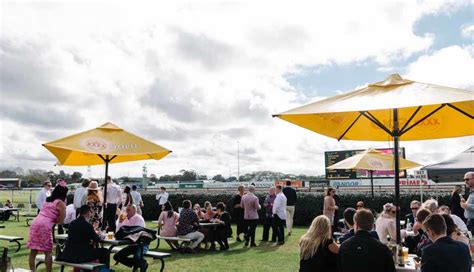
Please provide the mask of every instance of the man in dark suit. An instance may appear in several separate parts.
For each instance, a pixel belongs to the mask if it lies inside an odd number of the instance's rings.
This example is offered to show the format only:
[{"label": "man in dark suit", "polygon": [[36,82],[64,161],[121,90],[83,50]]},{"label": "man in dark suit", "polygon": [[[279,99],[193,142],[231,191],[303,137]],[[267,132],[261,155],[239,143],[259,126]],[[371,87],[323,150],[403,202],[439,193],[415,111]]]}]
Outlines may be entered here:
[{"label": "man in dark suit", "polygon": [[421,205],[420,201],[414,200],[410,203],[410,207],[411,213],[410,213],[405,216],[406,226],[409,224],[407,223],[411,223],[411,226],[413,226],[416,220],[416,214],[419,209],[420,209]]},{"label": "man in dark suit", "polygon": [[[356,212],[357,211],[353,208],[346,208],[343,213],[343,216],[345,224],[349,229],[349,231],[338,239],[340,243],[342,243],[350,238],[354,236],[354,216]],[[379,238],[377,232],[373,230],[372,229],[369,233],[373,238],[379,240]]]},{"label": "man in dark suit", "polygon": [[90,206],[84,204],[80,209],[80,216],[69,224],[69,230],[65,248],[60,259],[72,263],[79,263],[90,262],[98,259],[100,263],[107,264],[107,268],[109,265],[109,254],[107,249],[103,248],[95,248],[91,242],[97,242],[101,240],[100,236],[95,231],[93,227],[89,222],[92,212]]},{"label": "man in dark suit", "polygon": [[372,230],[374,223],[374,217],[371,211],[364,209],[359,209],[354,216],[354,225],[355,235],[341,244],[338,256],[338,266],[340,272],[378,272],[382,271],[387,272],[395,272],[395,267],[391,252],[388,247],[372,237],[369,232]]},{"label": "man in dark suit", "polygon": [[421,270],[423,272],[443,272],[447,271],[454,272],[470,272],[472,262],[469,249],[467,245],[461,242],[453,240],[451,237],[446,236],[446,224],[444,218],[438,214],[431,214],[424,220],[423,225],[430,240],[432,240],[433,244],[425,248],[422,253]]}]

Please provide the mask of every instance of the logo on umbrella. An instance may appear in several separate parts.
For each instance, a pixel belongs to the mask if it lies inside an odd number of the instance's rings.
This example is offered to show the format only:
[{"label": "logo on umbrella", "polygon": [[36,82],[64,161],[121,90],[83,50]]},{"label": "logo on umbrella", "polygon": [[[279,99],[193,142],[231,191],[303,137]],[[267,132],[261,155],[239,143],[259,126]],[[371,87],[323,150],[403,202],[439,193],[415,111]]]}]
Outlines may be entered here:
[{"label": "logo on umbrella", "polygon": [[105,141],[101,139],[95,138],[87,138],[82,142],[82,146],[89,150],[96,151],[102,151],[106,149],[108,145],[109,144]]}]

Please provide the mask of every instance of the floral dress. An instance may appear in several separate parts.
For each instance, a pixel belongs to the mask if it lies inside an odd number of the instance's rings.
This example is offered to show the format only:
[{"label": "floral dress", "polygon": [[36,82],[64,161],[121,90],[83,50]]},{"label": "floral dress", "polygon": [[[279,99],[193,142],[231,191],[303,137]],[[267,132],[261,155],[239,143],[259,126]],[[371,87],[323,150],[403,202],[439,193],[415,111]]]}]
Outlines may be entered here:
[{"label": "floral dress", "polygon": [[33,221],[30,227],[29,235],[27,244],[27,248],[44,252],[52,252],[53,246],[53,225],[58,221],[59,217],[59,211],[56,207],[61,200],[57,199],[52,202],[45,202],[39,214]]}]

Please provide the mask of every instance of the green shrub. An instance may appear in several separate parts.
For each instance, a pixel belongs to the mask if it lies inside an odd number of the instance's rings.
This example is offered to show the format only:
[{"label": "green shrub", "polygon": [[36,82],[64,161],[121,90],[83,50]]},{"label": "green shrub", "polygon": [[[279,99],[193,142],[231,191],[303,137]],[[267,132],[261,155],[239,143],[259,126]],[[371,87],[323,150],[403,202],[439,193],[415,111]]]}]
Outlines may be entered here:
[{"label": "green shrub", "polygon": [[[295,210],[294,221],[294,225],[308,226],[316,216],[322,214],[324,197],[322,193],[317,193],[311,192],[307,193],[299,192]],[[227,206],[227,210],[232,213],[232,201],[235,193],[222,192],[190,193],[170,192],[170,200],[176,212],[182,205],[182,201],[188,199],[193,203],[199,203],[202,207],[205,201],[209,201],[215,206],[217,202],[224,202]],[[365,207],[376,212],[381,212],[383,205],[388,202],[393,203],[393,194],[386,194],[376,195],[373,200],[369,194],[355,193],[344,193],[339,196],[339,213],[338,218],[342,218],[342,213],[345,208],[356,206],[357,201],[364,201]],[[143,215],[146,220],[157,220],[158,216],[161,211],[156,200],[156,194],[146,193],[142,195],[144,204]],[[401,214],[403,218],[406,214],[410,212],[410,201],[420,199],[418,194],[410,192],[404,192],[400,198]],[[259,210],[260,219],[264,220],[265,212],[262,205],[267,193],[257,193],[263,210]],[[438,196],[439,205],[449,205],[449,195],[446,194]],[[436,198],[436,195],[430,195],[424,194],[425,200],[431,197]]]}]

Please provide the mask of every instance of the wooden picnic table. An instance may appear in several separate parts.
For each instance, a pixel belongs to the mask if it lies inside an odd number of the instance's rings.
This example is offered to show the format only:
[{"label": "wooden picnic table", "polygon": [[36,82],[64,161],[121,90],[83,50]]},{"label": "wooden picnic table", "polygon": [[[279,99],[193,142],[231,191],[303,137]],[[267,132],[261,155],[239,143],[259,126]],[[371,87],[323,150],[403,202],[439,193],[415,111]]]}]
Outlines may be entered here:
[{"label": "wooden picnic table", "polygon": [[[109,253],[112,253],[112,249],[117,246],[128,245],[134,244],[133,243],[133,242],[129,240],[125,240],[107,239],[103,239],[98,242],[102,244],[103,245],[110,245],[109,249],[108,247]],[[58,234],[60,235],[55,235],[55,239],[64,241],[67,240],[68,235],[66,234]]]},{"label": "wooden picnic table", "polygon": [[0,208],[0,212],[6,212],[8,211],[12,212],[16,212],[16,218],[19,223],[19,211],[22,209],[18,208],[8,208],[2,207],[4,208]]}]

